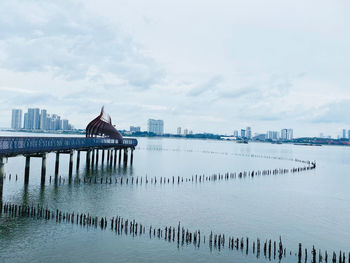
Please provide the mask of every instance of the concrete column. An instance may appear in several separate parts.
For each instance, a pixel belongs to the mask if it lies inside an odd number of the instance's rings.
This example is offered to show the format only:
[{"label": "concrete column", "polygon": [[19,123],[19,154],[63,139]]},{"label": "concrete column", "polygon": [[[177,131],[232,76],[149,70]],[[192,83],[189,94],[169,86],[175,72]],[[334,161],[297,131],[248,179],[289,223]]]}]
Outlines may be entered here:
[{"label": "concrete column", "polygon": [[95,149],[92,149],[92,157],[91,166],[93,169],[95,162],[94,164],[95,160]]},{"label": "concrete column", "polygon": [[102,164],[104,164],[105,155],[105,151],[103,148],[102,150]]},{"label": "concrete column", "polygon": [[110,150],[110,164],[109,162],[110,166],[112,166],[113,162],[113,150]]},{"label": "concrete column", "polygon": [[44,185],[45,184],[46,170],[46,154],[43,154],[42,158],[42,162],[41,177],[41,185]]},{"label": "concrete column", "polygon": [[77,151],[77,159],[76,170],[79,170],[80,162],[80,151]]},{"label": "concrete column", "polygon": [[96,149],[96,168],[98,166],[99,158],[99,149]]},{"label": "concrete column", "polygon": [[0,203],[2,203],[3,186],[3,179],[5,172],[4,174],[4,169],[6,158],[4,157],[0,157]]},{"label": "concrete column", "polygon": [[73,167],[73,151],[70,152],[69,165],[69,175],[70,179],[72,177]]},{"label": "concrete column", "polygon": [[132,166],[133,164],[133,153],[134,149],[131,149],[130,165]]},{"label": "concrete column", "polygon": [[57,179],[59,171],[59,157],[60,153],[58,152],[56,152],[56,156],[55,167],[55,180]]},{"label": "concrete column", "polygon": [[120,166],[121,162],[121,160],[122,156],[121,158],[122,154],[122,149],[119,149],[119,158],[118,163]]},{"label": "concrete column", "polygon": [[90,168],[90,151],[89,149],[86,153],[86,166],[89,171]]},{"label": "concrete column", "polygon": [[117,155],[118,155],[117,149],[114,149],[114,166],[116,166],[117,159]]},{"label": "concrete column", "polygon": [[30,165],[30,157],[28,156],[26,156],[25,170],[25,174],[24,183],[27,184],[29,183],[29,179]]},{"label": "concrete column", "polygon": [[127,163],[128,155],[127,157],[128,149],[126,148],[124,148],[124,160],[123,158],[124,165],[127,165]]}]

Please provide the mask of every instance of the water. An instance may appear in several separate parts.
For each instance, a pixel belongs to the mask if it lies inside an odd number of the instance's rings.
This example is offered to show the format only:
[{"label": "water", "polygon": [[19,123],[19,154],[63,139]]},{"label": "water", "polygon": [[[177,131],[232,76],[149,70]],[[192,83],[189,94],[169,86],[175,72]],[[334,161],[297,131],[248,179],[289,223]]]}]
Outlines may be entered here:
[{"label": "water", "polygon": [[[110,168],[106,164],[89,173],[85,168],[85,159],[82,152],[80,170],[72,175],[75,179],[87,176],[127,178],[141,176],[170,178],[176,176],[190,177],[195,174],[205,174],[296,167],[301,164],[285,160],[246,157],[237,155],[255,154],[317,161],[317,169],[301,173],[240,179],[218,182],[171,184],[162,185],[68,184],[68,155],[61,155],[60,164],[60,177],[66,181],[60,185],[49,184],[49,175],[53,177],[55,154],[49,154],[47,161],[47,181],[44,188],[40,186],[41,159],[32,158],[29,185],[25,187],[23,183],[25,161],[23,157],[10,158],[5,167],[7,176],[4,182],[3,200],[15,203],[35,204],[39,203],[52,209],[90,213],[97,216],[106,216],[110,218],[118,214],[125,218],[135,219],[147,226],[176,226],[179,221],[191,230],[199,229],[207,236],[211,231],[245,237],[277,240],[281,235],[285,246],[290,250],[297,251],[299,241],[309,248],[313,245],[320,249],[349,251],[350,237],[350,195],[348,190],[350,185],[350,147],[313,147],[251,143],[247,145],[228,142],[202,140],[138,138],[139,144],[134,153],[134,166]],[[0,222],[0,262],[210,262],[257,262],[254,255],[247,256],[239,251],[217,250],[210,251],[206,243],[198,249],[191,245],[178,248],[175,243],[170,243],[155,239],[150,240],[146,235],[142,237],[118,236],[108,229],[102,230],[41,220],[1,217]],[[289,262],[297,262],[297,257],[289,256],[282,261]],[[10,181],[8,177],[9,173],[13,174]],[[269,261],[260,258],[259,262]],[[18,173],[18,182],[14,179]]]}]

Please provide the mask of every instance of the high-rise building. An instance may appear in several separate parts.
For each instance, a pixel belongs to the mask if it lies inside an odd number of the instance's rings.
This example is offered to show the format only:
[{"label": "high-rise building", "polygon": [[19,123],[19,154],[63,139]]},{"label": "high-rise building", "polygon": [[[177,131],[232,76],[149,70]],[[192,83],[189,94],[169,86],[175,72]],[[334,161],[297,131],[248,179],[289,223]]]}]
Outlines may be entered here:
[{"label": "high-rise building", "polygon": [[244,138],[246,137],[246,130],[242,129],[241,130],[241,137]]},{"label": "high-rise building", "polygon": [[22,128],[22,110],[20,109],[14,109],[13,108],[12,113],[11,128],[14,129],[18,129]]},{"label": "high-rise building", "polygon": [[177,130],[177,135],[181,135],[181,127],[178,127]]},{"label": "high-rise building", "polygon": [[159,120],[149,119],[148,122],[148,131],[149,133],[153,133],[157,135],[163,135],[164,131],[164,124],[163,120]]},{"label": "high-rise building", "polygon": [[47,111],[44,109],[41,110],[40,119],[40,130],[47,130]]},{"label": "high-rise building", "polygon": [[184,130],[184,136],[187,136],[188,134],[188,129],[186,127]]},{"label": "high-rise building", "polygon": [[281,132],[281,139],[284,140],[292,140],[293,138],[293,129],[282,129]]},{"label": "high-rise building", "polygon": [[25,129],[29,129],[28,117],[28,113],[24,113],[24,121],[23,128]]},{"label": "high-rise building", "polygon": [[239,136],[238,131],[239,130],[234,130],[234,134],[232,134],[236,137],[238,137]]},{"label": "high-rise building", "polygon": [[247,127],[246,130],[246,137],[247,139],[251,139],[252,138],[252,134],[251,127]]},{"label": "high-rise building", "polygon": [[350,130],[348,130],[348,139],[350,139]]},{"label": "high-rise building", "polygon": [[278,132],[276,131],[268,131],[267,134],[267,139],[274,140],[278,140]]},{"label": "high-rise building", "polygon": [[26,129],[39,130],[40,128],[40,109],[38,108],[29,108],[28,111],[28,120],[27,118],[28,124],[28,128]]},{"label": "high-rise building", "polygon": [[62,122],[62,130],[70,130],[70,128],[69,121],[67,119],[63,119]]},{"label": "high-rise building", "polygon": [[342,131],[342,138],[346,138],[346,130],[344,128]]}]

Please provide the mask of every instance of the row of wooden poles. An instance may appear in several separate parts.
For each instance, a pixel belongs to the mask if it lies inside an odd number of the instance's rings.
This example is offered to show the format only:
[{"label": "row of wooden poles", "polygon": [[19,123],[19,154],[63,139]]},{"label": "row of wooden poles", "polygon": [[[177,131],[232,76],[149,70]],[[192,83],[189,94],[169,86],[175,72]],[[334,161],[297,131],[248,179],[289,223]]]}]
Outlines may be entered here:
[{"label": "row of wooden poles", "polygon": [[[102,177],[98,178],[97,176],[91,177],[84,177],[83,179],[75,178],[74,182],[80,184],[80,183],[89,184],[96,184],[98,183],[127,185],[158,184],[178,184],[186,182],[199,183],[221,181],[227,181],[232,179],[253,178],[259,176],[277,175],[291,173],[296,173],[309,170],[312,170],[316,168],[316,163],[311,162],[306,166],[296,167],[291,169],[285,168],[278,168],[270,170],[247,171],[239,172],[228,172],[221,174],[203,175],[194,175],[190,177],[175,176],[169,177],[150,177],[146,175],[145,177],[140,176],[134,177],[119,178],[115,177]],[[66,180],[60,176],[55,182],[59,184],[64,184]],[[49,181],[50,185],[53,180],[50,175]],[[9,173],[9,180],[11,180],[12,175]],[[17,173],[15,179],[17,182]],[[3,177],[6,178],[6,175]]]},{"label": "row of wooden poles", "polygon": [[[0,215],[3,214],[11,218],[20,217],[26,217],[30,218],[56,221],[58,223],[65,223],[76,224],[85,227],[92,227],[104,230],[108,228],[113,231],[118,235],[147,236],[151,239],[156,238],[169,242],[177,243],[177,247],[192,245],[198,249],[202,244],[207,244],[210,250],[221,250],[226,248],[239,251],[247,255],[251,253],[258,258],[262,256],[270,260],[278,258],[280,260],[287,255],[287,250],[284,246],[280,237],[278,241],[268,240],[263,241],[259,238],[252,240],[247,237],[238,237],[221,233],[215,233],[211,231],[207,238],[199,229],[192,231],[186,228],[179,222],[177,226],[156,227],[151,225],[147,226],[133,219],[129,219],[118,216],[113,217],[109,219],[106,217],[99,217],[84,213],[74,212],[64,212],[58,209],[52,210],[39,205],[33,206],[23,205],[19,205],[11,203],[1,203]],[[316,250],[314,245],[310,252],[310,258],[312,263],[332,262],[333,263],[350,263],[350,253],[347,254],[341,251],[337,254],[334,250],[330,255],[327,251]],[[297,253],[289,250],[289,255],[297,256],[299,263],[304,262],[308,262],[308,248],[303,248],[300,242]]]}]

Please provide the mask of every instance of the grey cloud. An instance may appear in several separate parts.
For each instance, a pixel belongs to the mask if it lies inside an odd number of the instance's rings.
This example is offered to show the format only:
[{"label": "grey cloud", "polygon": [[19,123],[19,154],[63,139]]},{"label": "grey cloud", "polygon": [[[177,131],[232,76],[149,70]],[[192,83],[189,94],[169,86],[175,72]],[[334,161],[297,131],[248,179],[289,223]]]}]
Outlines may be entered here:
[{"label": "grey cloud", "polygon": [[350,100],[345,100],[338,102],[334,102],[314,110],[317,113],[321,112],[321,114],[317,114],[315,117],[311,117],[312,122],[317,123],[339,123],[350,124],[350,120],[349,116],[350,110]]},{"label": "grey cloud", "polygon": [[[161,81],[164,75],[162,67],[143,53],[141,48],[126,34],[118,28],[112,28],[103,21],[84,14],[84,8],[76,4],[61,6],[38,1],[28,12],[34,12],[34,14],[41,15],[41,8],[49,13],[43,16],[43,21],[39,23],[33,22],[30,16],[16,9],[16,5],[12,5],[5,1],[0,5],[0,9],[13,14],[9,16],[2,16],[5,11],[0,11],[0,30],[2,34],[0,41],[5,57],[0,62],[1,66],[10,70],[26,72],[37,71],[49,71],[60,77],[70,80],[84,79],[91,66],[97,68],[99,72],[112,74],[125,81],[132,87],[139,89],[146,89]],[[92,80],[98,79],[97,75]],[[52,8],[54,12],[50,13]]]},{"label": "grey cloud", "polygon": [[218,75],[211,78],[211,79],[204,83],[190,90],[187,94],[189,96],[197,96],[202,94],[208,91],[213,90],[223,81],[223,77]]}]

